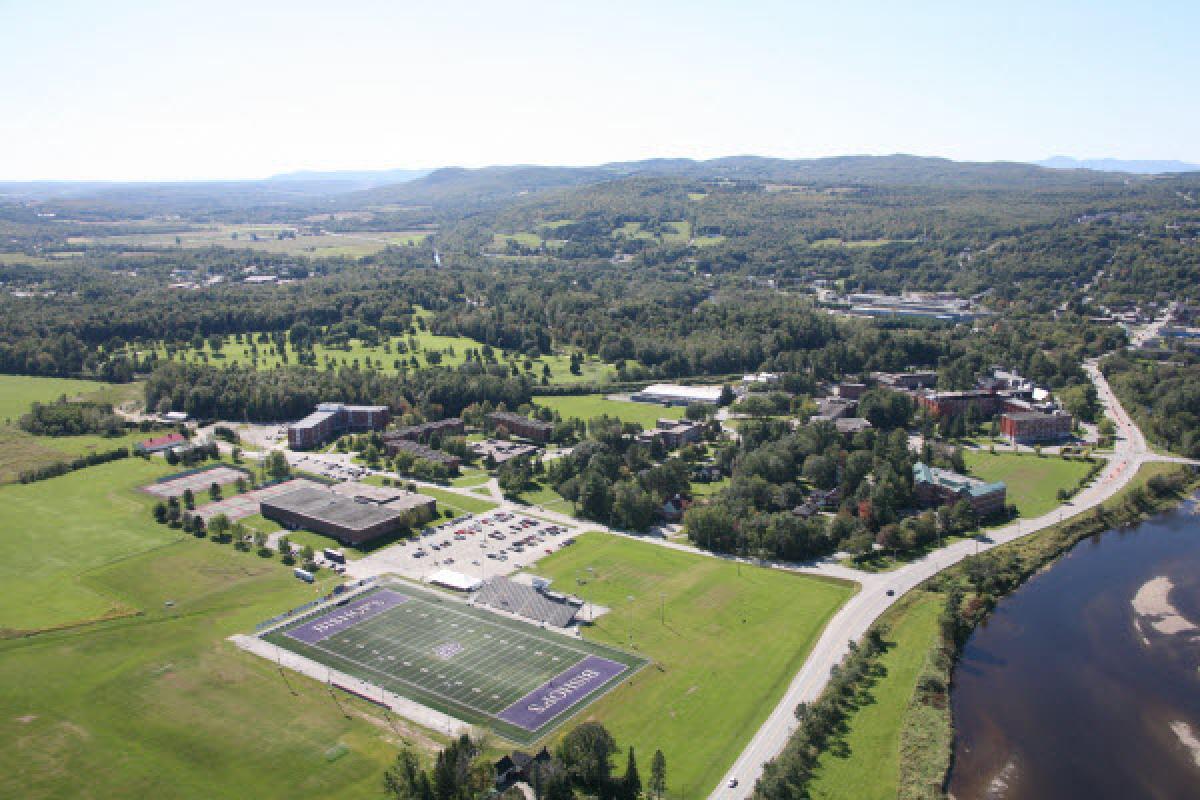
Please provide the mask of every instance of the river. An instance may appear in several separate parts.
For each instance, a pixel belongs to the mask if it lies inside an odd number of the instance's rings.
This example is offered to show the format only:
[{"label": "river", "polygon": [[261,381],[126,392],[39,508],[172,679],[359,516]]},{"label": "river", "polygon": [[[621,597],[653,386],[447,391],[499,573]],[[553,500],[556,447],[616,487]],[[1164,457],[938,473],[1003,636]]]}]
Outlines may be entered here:
[{"label": "river", "polygon": [[1067,555],[999,603],[993,615],[971,636],[955,673],[951,702],[957,736],[948,791],[958,800],[1101,799],[1200,798],[1200,590],[1200,506],[1194,500],[1136,526],[1112,530],[1079,543]]}]

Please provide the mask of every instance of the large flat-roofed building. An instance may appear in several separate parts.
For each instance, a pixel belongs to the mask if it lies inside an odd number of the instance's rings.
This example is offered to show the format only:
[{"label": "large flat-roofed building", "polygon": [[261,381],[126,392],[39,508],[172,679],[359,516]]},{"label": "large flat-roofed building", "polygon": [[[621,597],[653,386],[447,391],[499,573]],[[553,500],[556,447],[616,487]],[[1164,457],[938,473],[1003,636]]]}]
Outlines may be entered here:
[{"label": "large flat-roofed building", "polygon": [[264,499],[260,502],[260,514],[288,528],[304,528],[337,539],[340,543],[354,545],[369,542],[397,531],[409,524],[419,524],[409,510],[353,499],[323,488],[306,487]]},{"label": "large flat-roofed building", "polygon": [[668,406],[699,404],[718,405],[722,392],[723,386],[686,386],[674,384],[653,384],[638,392],[631,395],[630,399],[639,402],[659,403]]},{"label": "large flat-roofed building", "polygon": [[1006,503],[1006,485],[1002,482],[987,482],[951,471],[929,466],[918,461],[913,467],[914,493],[921,504],[934,507],[956,503],[966,498],[978,517],[987,517],[1004,511]]},{"label": "large flat-roofed building", "polygon": [[493,429],[503,426],[510,434],[539,442],[548,442],[555,428],[552,423],[534,419],[510,412],[494,412],[487,415],[486,420]]},{"label": "large flat-roofed building", "polygon": [[411,426],[401,427],[390,433],[388,436],[422,442],[427,442],[435,438],[441,438],[447,436],[462,436],[465,432],[464,421],[460,418],[448,418]]},{"label": "large flat-roofed building", "polygon": [[290,449],[309,449],[317,446],[342,433],[357,432],[379,431],[385,428],[390,418],[388,406],[371,406],[349,405],[338,403],[321,403],[313,413],[288,427],[288,440]]},{"label": "large flat-roofed building", "polygon": [[1018,444],[1046,441],[1053,441],[1065,439],[1071,436],[1074,425],[1073,415],[1062,410],[1049,413],[1033,411],[1004,413],[1000,419],[1000,432],[1010,440]]},{"label": "large flat-roofed building", "polygon": [[394,456],[400,453],[406,453],[416,458],[443,465],[452,470],[458,469],[461,465],[462,459],[454,454],[431,448],[418,442],[400,438],[385,438],[385,450],[389,456]]},{"label": "large flat-roofed building", "polygon": [[331,487],[332,493],[363,503],[373,503],[391,510],[411,513],[410,526],[431,520],[436,512],[436,501],[431,497],[399,488],[355,482],[344,482]]},{"label": "large flat-roofed building", "polygon": [[936,417],[956,416],[965,412],[972,406],[982,418],[990,417],[1003,409],[1005,398],[990,390],[977,389],[975,390],[936,392],[925,392],[917,395],[918,405]]}]

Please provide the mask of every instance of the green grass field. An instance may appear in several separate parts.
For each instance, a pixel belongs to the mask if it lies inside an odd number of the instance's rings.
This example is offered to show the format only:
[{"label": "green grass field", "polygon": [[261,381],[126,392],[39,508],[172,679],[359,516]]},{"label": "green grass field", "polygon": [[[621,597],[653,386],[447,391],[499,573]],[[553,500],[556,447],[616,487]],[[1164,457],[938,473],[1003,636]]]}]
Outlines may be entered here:
[{"label": "green grass field", "polygon": [[591,655],[626,665],[625,677],[645,664],[645,659],[597,643],[576,641],[526,622],[510,619],[407,584],[395,581],[354,600],[350,603],[397,602],[393,607],[315,641],[306,637],[323,635],[309,629],[343,613],[336,608],[294,622],[265,636],[270,642],[471,723],[484,725],[513,741],[529,744],[574,715],[585,701],[598,696],[613,686],[612,678],[563,704],[555,716],[522,726],[500,716],[520,700]]},{"label": "green grass field", "polygon": [[855,590],[847,584],[735,564],[612,535],[590,533],[579,536],[576,543],[538,562],[530,571],[553,579],[555,588],[612,609],[585,631],[585,638],[630,649],[654,661],[620,688],[592,705],[586,714],[603,722],[622,746],[632,746],[645,755],[660,747],[666,756],[671,797],[706,796],[777,702],[832,614]]},{"label": "green grass field", "polygon": [[328,576],[315,588],[295,580],[281,563],[157,526],[148,515],[149,497],[136,488],[170,469],[164,465],[129,459],[31,485],[0,487],[0,577],[5,589],[0,601],[0,626],[25,630],[91,618],[114,608],[137,615],[34,636],[0,640],[0,732],[8,746],[0,749],[0,796],[33,799],[67,797],[309,797],[378,798],[382,773],[404,741],[426,750],[438,744],[429,733],[400,719],[386,720],[375,707],[342,695],[339,708],[321,684],[292,674],[285,684],[274,665],[238,650],[224,638],[330,588]]},{"label": "green grass field", "polygon": [[1007,501],[1016,505],[1021,516],[1029,518],[1045,514],[1058,506],[1057,491],[1061,488],[1072,491],[1089,470],[1090,464],[1082,461],[1070,461],[1054,456],[1038,457],[1032,453],[1024,454],[964,450],[964,459],[970,474],[988,481],[1003,481],[1007,486]]},{"label": "green grass field", "polygon": [[[120,389],[127,388],[133,384],[120,385],[86,380],[6,375],[0,375],[0,423],[7,421],[15,424],[21,416],[27,412],[33,402],[49,403],[64,395],[69,399],[84,398],[111,402]],[[136,389],[140,391],[140,385]]]},{"label": "green grass field", "polygon": [[[318,368],[324,368],[329,361],[339,366],[365,366],[369,358],[373,369],[392,375],[398,371],[397,360],[404,368],[413,369],[412,358],[417,358],[417,369],[425,369],[435,365],[431,363],[430,354],[436,353],[437,366],[455,367],[464,363],[467,351],[482,348],[482,343],[468,337],[439,335],[421,329],[417,334],[391,337],[387,344],[367,346],[359,339],[350,340],[346,348],[331,348],[320,344],[313,346]],[[257,353],[252,350],[250,342],[257,340],[259,332],[248,332],[240,344],[234,335],[223,336],[223,345],[219,351],[213,351],[207,343],[200,350],[188,346],[174,350],[169,356],[173,360],[188,363],[206,363],[219,366],[253,366],[257,369],[274,369],[284,364],[282,355],[273,344],[256,343]],[[519,370],[528,374],[536,381],[541,382],[544,367],[550,367],[549,383],[559,385],[573,385],[583,383],[604,383],[616,375],[615,367],[592,356],[585,356],[578,375],[570,373],[570,355],[566,353],[547,355],[530,361],[530,369],[526,369],[526,359],[518,354],[508,358],[498,352],[499,363],[507,365],[516,364]],[[296,351],[289,343],[284,347],[288,365],[298,364]],[[168,353],[164,344],[160,343],[153,350],[159,359],[168,359]],[[399,345],[404,345],[406,352],[399,352]]]},{"label": "green grass field", "polygon": [[666,407],[655,404],[606,399],[604,394],[591,394],[568,396],[534,396],[533,403],[558,412],[564,419],[579,418],[586,420],[605,414],[629,422],[637,422],[645,428],[653,428],[658,418],[681,419],[686,411],[683,407]]},{"label": "green grass field", "polygon": [[942,600],[939,596],[917,591],[904,598],[880,620],[891,628],[886,638],[889,649],[880,659],[882,671],[877,680],[858,699],[858,707],[849,718],[846,728],[821,757],[807,795],[816,800],[893,800],[896,796],[899,778],[900,738],[901,723],[916,689],[916,684],[929,647],[937,633]]}]

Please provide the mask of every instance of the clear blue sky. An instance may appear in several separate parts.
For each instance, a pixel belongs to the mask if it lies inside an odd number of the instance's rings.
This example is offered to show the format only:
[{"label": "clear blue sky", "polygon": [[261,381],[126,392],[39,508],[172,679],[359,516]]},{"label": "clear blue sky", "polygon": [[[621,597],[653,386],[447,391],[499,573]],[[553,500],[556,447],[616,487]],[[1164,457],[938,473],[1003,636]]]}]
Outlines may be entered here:
[{"label": "clear blue sky", "polygon": [[325,1],[66,2],[0,0],[0,180],[250,178],[296,169],[360,169],[513,163],[581,164],[661,156],[709,157],[745,153],[790,157],[902,152],[976,160],[1034,160],[1054,154],[1200,160],[1200,3],[1194,2],[819,2],[570,2]]}]

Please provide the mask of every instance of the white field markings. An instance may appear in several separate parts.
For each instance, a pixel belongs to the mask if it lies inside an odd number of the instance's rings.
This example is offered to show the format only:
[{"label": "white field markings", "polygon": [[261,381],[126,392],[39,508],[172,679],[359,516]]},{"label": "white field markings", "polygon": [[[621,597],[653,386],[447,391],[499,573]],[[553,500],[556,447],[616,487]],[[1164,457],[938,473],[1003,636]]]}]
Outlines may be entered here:
[{"label": "white field markings", "polygon": [[[397,630],[394,619],[408,620],[408,613],[422,614],[419,607],[406,611],[407,603],[330,638],[341,648],[350,648],[352,661],[358,650],[369,650],[378,655],[374,660],[397,669],[426,669],[430,684],[440,675],[443,686],[448,678],[452,686],[461,685],[464,695],[483,694],[502,710],[551,678],[577,664],[590,654],[568,646],[517,631],[503,629],[501,634],[481,634],[475,626],[477,622],[483,627],[487,623],[468,616],[456,629],[443,620],[435,627]],[[450,640],[457,641],[467,649],[449,661],[443,661],[431,655],[433,648]],[[472,689],[477,687],[484,691],[475,694]],[[441,609],[427,606],[431,613]],[[387,632],[377,632],[375,628],[384,628]]]},{"label": "white field markings", "polygon": [[[549,639],[550,635],[525,632],[515,627],[518,623],[501,624],[437,603],[410,591],[410,596],[416,603],[401,605],[325,640],[340,645],[337,651],[320,643],[309,645],[336,659],[342,660],[427,694],[491,717],[545,682],[588,657],[612,652],[610,648],[600,647],[590,651]],[[429,615],[436,612],[435,622],[443,623],[417,633],[423,626],[403,626],[398,630],[386,621],[389,617],[405,618],[411,613]],[[432,648],[453,638],[469,650],[447,663],[431,655]],[[547,671],[538,670],[530,677],[537,663],[523,659],[513,659],[514,641],[535,659],[538,649],[548,656]],[[407,660],[415,670],[424,667],[431,678],[412,680],[390,670],[403,668]],[[356,651],[368,649],[359,639],[379,642],[380,646],[371,648],[376,661],[384,667],[358,659]],[[495,656],[463,659],[463,655],[491,652],[488,645],[495,645]],[[487,695],[487,710],[471,701],[472,695]],[[458,628],[440,618],[447,615],[458,620]],[[437,686],[437,680],[454,688],[449,692]],[[389,634],[373,632],[374,626],[389,629]],[[576,708],[575,704],[563,710],[564,714]],[[561,661],[552,661],[556,652]],[[490,687],[485,693],[481,683]],[[396,637],[406,636],[407,642]]]},{"label": "white field markings", "polygon": [[[372,620],[348,632],[345,643],[355,647],[360,644],[378,654],[377,661],[390,664],[397,669],[426,669],[432,677],[456,687],[452,692],[461,691],[467,696],[479,694],[499,705],[500,711],[550,679],[582,661],[576,651],[556,648],[537,640],[532,644],[516,645],[526,650],[514,653],[512,641],[481,638],[479,634],[457,629],[437,628],[410,634],[402,640],[396,638],[394,627],[386,634],[367,629]],[[465,650],[447,661],[432,656],[433,648],[453,640],[464,646]],[[479,693],[472,692],[474,688],[482,689]]]}]

